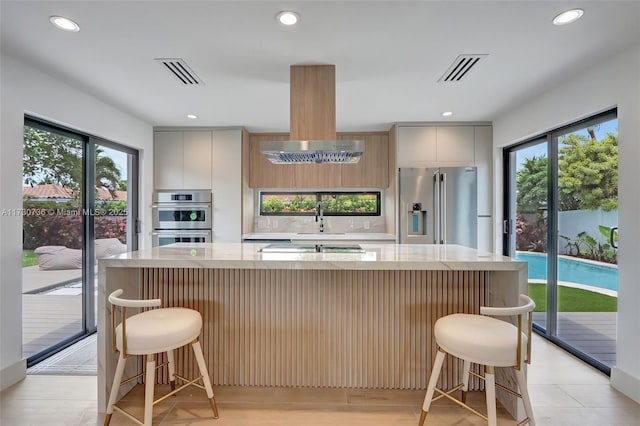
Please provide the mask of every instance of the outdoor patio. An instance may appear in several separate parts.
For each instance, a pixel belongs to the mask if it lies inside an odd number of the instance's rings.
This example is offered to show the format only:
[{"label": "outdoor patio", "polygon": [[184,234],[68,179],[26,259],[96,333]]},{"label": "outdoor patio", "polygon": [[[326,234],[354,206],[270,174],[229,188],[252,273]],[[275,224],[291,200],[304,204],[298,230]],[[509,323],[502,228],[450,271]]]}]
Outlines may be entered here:
[{"label": "outdoor patio", "polygon": [[27,358],[60,341],[81,331],[82,303],[81,270],[76,269],[68,270],[40,270],[38,266],[23,267],[23,357]]}]

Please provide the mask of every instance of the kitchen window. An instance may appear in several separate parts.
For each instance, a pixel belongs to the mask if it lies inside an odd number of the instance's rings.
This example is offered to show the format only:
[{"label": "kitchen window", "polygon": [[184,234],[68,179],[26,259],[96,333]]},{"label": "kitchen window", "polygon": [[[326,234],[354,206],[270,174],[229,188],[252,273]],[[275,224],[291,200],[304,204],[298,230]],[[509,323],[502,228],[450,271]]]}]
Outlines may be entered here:
[{"label": "kitchen window", "polygon": [[381,216],[381,191],[371,192],[282,192],[261,192],[259,197],[260,211],[260,216],[315,216],[318,204],[322,204],[324,216]]}]

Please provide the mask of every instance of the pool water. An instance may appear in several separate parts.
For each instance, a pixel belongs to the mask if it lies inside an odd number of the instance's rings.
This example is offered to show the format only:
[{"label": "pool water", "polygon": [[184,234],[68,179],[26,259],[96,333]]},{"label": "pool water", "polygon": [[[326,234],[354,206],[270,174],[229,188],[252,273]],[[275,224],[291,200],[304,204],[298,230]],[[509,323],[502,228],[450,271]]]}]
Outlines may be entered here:
[{"label": "pool water", "polygon": [[[609,266],[605,264],[598,264],[576,259],[563,257],[559,258],[558,273],[558,280],[563,281],[583,284],[596,287],[617,291],[618,287],[618,271],[616,266]],[[546,280],[547,278],[546,263],[546,254],[540,253],[531,253],[519,252],[515,255],[517,260],[526,261],[528,264],[528,278]]]}]

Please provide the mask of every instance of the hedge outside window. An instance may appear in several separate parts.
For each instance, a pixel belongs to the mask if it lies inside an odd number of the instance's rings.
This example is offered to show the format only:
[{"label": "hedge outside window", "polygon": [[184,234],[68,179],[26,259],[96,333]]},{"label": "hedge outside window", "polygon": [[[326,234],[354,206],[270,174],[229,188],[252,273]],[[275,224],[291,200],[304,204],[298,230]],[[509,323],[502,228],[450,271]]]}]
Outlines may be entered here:
[{"label": "hedge outside window", "polygon": [[328,216],[379,216],[381,211],[380,201],[381,197],[381,192],[260,192],[260,215],[265,216],[277,215],[306,216],[316,215],[318,203],[322,202],[323,215]]}]

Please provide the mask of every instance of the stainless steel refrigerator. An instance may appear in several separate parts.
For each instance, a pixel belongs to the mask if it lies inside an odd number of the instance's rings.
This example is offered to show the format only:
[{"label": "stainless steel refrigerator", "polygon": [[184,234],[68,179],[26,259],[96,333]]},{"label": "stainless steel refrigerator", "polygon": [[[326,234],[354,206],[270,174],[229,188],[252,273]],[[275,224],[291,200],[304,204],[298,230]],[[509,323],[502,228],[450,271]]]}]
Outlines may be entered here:
[{"label": "stainless steel refrigerator", "polygon": [[475,167],[453,167],[449,168],[399,168],[399,239],[402,244],[457,244],[477,249],[477,171]]}]

